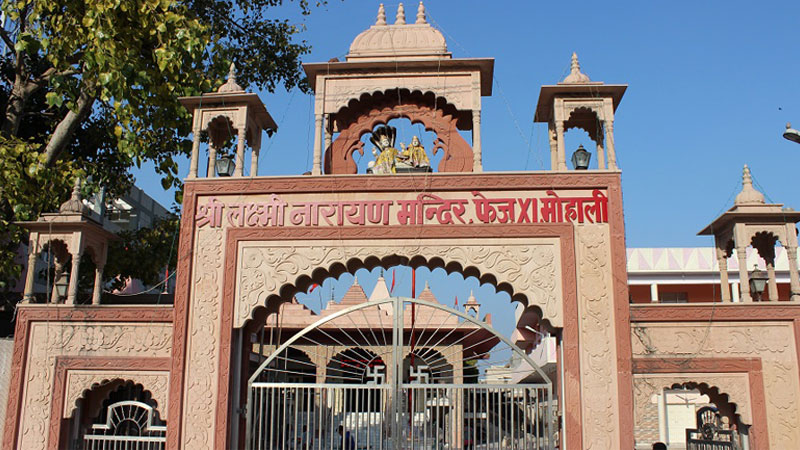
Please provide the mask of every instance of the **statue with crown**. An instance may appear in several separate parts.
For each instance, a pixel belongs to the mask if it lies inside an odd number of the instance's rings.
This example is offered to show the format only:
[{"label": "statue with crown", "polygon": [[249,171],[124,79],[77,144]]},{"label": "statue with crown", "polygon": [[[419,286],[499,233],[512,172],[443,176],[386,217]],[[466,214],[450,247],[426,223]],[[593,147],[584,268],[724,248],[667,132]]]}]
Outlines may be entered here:
[{"label": "statue with crown", "polygon": [[417,136],[413,136],[410,146],[406,147],[404,143],[400,144],[402,150],[398,151],[395,147],[397,129],[395,127],[387,126],[379,126],[369,137],[374,146],[372,152],[376,159],[369,163],[367,173],[380,174],[431,172],[430,162],[424,147]]}]

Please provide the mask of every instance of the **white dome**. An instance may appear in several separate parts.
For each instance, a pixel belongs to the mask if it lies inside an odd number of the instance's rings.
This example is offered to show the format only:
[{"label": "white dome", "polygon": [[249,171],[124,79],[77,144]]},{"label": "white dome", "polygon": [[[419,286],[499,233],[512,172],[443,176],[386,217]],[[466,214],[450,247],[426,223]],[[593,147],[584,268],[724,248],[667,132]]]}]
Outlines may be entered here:
[{"label": "white dome", "polygon": [[441,32],[437,30],[426,22],[424,5],[420,1],[415,24],[405,24],[405,14],[402,2],[399,6],[396,21],[393,25],[387,25],[384,7],[380,5],[376,24],[359,34],[352,43],[347,57],[347,61],[358,60],[367,60],[396,59],[400,57],[409,59],[428,58],[450,58],[447,48],[445,39]]}]

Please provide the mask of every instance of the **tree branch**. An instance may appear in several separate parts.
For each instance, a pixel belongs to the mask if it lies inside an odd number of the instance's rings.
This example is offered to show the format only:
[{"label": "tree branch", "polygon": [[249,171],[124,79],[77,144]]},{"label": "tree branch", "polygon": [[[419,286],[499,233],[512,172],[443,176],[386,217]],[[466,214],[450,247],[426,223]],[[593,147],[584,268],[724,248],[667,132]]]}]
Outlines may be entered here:
[{"label": "tree branch", "polygon": [[11,38],[8,33],[4,28],[0,27],[0,36],[9,49],[14,49],[15,45],[15,44]]},{"label": "tree branch", "polygon": [[59,123],[56,127],[49,140],[45,150],[46,159],[44,164],[49,167],[53,165],[59,155],[67,146],[71,141],[78,127],[81,123],[88,115],[95,100],[95,95],[88,93],[86,89],[82,89],[76,102],[76,106],[75,110],[69,110],[66,115]]}]

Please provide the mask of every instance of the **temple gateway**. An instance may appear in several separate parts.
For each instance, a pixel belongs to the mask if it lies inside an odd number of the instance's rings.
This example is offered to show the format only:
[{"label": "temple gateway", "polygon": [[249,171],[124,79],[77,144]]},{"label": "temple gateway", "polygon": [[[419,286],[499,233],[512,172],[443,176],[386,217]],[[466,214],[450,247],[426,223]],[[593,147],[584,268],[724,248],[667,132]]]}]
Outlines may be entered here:
[{"label": "temple gateway", "polygon": [[[56,277],[47,296],[33,295],[34,270],[27,271],[25,301],[18,307],[2,440],[3,450],[88,449],[649,449],[657,440],[688,449],[800,449],[800,316],[796,226],[800,213],[764,201],[745,166],[735,205],[700,232],[714,237],[714,250],[687,254],[626,251],[620,177],[613,119],[628,86],[591,81],[573,54],[569,76],[541,88],[535,118],[549,126],[550,170],[485,173],[481,156],[494,145],[481,139],[481,100],[492,94],[493,58],[454,58],[441,32],[429,24],[421,1],[409,16],[401,3],[391,24],[381,4],[375,22],[354,38],[345,61],[304,64],[314,95],[314,152],[308,175],[258,176],[262,136],[278,127],[260,99],[237,85],[235,68],[217,91],[180,100],[193,115],[194,144],[186,177],[174,296],[158,304],[108,304],[99,285],[111,235],[84,207],[78,189],[59,211],[24,224],[30,232],[30,268],[43,250],[54,256]],[[458,303],[417,277],[438,271],[457,284],[472,280],[508,298],[509,315],[486,314],[487,301],[478,291]],[[87,291],[77,283],[81,255],[89,255],[95,266],[95,286]],[[564,134],[573,127],[585,130],[594,144],[574,150],[565,148]],[[411,289],[398,290],[394,274],[401,270],[410,276]],[[333,282],[345,287],[341,298],[321,298]],[[707,296],[701,288],[673,289],[677,284],[713,286]],[[406,120],[425,133],[396,126]],[[223,144],[236,141],[229,158]]]}]

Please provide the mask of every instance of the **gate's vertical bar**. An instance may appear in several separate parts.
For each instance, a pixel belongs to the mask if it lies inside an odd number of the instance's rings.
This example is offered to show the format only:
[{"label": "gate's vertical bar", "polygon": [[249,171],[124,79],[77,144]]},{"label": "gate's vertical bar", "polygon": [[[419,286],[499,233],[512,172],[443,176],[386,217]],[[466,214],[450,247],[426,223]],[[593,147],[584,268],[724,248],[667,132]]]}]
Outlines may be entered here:
[{"label": "gate's vertical bar", "polygon": [[392,338],[393,352],[393,393],[391,401],[391,431],[394,444],[393,448],[397,449],[400,448],[400,440],[399,436],[400,432],[398,425],[400,420],[399,413],[400,386],[402,381],[402,365],[400,348],[403,344],[402,328],[400,326],[400,322],[402,318],[402,303],[398,297],[393,297],[393,334]]},{"label": "gate's vertical bar", "polygon": [[248,403],[246,406],[246,427],[245,434],[246,450],[252,450],[251,437],[251,433],[253,414],[253,389],[252,382],[248,381],[248,385],[247,389],[248,393]]}]

